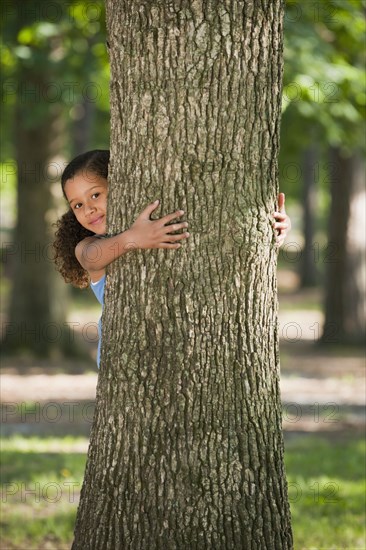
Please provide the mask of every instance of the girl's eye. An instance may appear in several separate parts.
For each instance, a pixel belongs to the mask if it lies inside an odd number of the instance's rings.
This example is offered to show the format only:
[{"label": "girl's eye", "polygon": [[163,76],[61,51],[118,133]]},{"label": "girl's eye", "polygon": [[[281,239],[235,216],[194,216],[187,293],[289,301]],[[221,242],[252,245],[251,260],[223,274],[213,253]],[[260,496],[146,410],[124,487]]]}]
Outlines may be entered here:
[{"label": "girl's eye", "polygon": [[75,203],[74,209],[79,209],[81,205],[81,203],[77,203],[76,205]]},{"label": "girl's eye", "polygon": [[97,197],[101,194],[98,192],[97,192],[93,194],[92,197],[93,199],[93,197]]}]

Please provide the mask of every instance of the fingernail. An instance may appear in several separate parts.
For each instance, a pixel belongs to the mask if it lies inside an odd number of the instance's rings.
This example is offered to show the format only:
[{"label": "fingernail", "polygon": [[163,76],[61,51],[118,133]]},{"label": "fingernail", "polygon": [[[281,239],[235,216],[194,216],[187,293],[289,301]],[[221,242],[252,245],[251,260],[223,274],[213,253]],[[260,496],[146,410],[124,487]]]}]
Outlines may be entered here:
[{"label": "fingernail", "polygon": [[184,210],[180,210],[180,212],[179,210],[180,214],[184,214]]},{"label": "fingernail", "polygon": [[159,203],[159,199],[155,200],[155,203],[153,204]]}]

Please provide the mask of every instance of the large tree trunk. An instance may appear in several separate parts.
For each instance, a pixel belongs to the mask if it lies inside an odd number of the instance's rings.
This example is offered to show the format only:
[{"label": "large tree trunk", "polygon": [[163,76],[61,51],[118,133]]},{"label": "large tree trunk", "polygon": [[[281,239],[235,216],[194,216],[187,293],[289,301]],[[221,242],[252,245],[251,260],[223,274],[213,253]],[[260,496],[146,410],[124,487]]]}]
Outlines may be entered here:
[{"label": "large tree trunk", "polygon": [[366,194],[364,184],[365,163],[360,154],[347,155],[338,148],[332,148],[331,153],[331,205],[330,210],[328,244],[324,259],[326,263],[325,310],[325,320],[321,342],[327,344],[364,344],[365,339],[366,317],[365,305],[366,293],[366,237],[365,216]]},{"label": "large tree trunk", "polygon": [[81,500],[78,512],[73,549],[281,549],[293,548],[283,458],[279,380],[276,281],[276,251],[271,223],[278,183],[277,167],[282,71],[282,0],[247,2],[195,2],[170,3],[108,0],[107,11],[112,73],[111,92],[112,121],[109,220],[110,234],[128,228],[145,205],[160,197],[164,214],[183,207],[193,236],[179,251],[137,251],[126,254],[108,270],[103,321],[101,369],[97,389],[97,403]]}]

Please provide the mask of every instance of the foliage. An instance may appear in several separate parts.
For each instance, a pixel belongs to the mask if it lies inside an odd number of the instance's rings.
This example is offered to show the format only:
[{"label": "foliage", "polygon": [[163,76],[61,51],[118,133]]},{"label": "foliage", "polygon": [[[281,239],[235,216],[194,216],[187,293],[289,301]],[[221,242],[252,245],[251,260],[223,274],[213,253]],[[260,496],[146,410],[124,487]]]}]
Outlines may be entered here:
[{"label": "foliage", "polygon": [[[340,145],[348,151],[364,142],[362,133],[366,99],[364,62],[365,2],[361,0],[323,0],[319,2],[303,2],[299,0],[286,0],[285,25],[285,63],[283,101],[282,144],[280,159],[281,187],[293,197],[298,199],[302,180],[301,169],[297,169],[301,151],[312,143],[317,143],[322,154],[329,145]],[[100,146],[107,147],[109,136],[109,67],[106,43],[104,0],[97,0],[92,3],[80,0],[52,2],[52,9],[40,0],[29,0],[25,3],[7,4],[0,26],[2,33],[1,67],[3,76],[2,96],[3,114],[0,131],[8,136],[1,153],[1,161],[15,157],[13,141],[8,129],[13,126],[14,104],[26,93],[16,85],[17,71],[25,67],[32,67],[34,71],[47,71],[51,83],[44,101],[39,101],[37,108],[29,109],[27,124],[36,123],[43,110],[53,102],[63,105],[66,135],[72,136],[74,126],[84,115],[86,100],[95,103],[96,115],[90,138],[90,148]],[[326,160],[317,168],[319,185],[323,188],[327,188]],[[68,139],[65,154],[72,156],[72,139]]]},{"label": "foliage", "polygon": [[[314,176],[317,186],[321,191],[328,190],[328,161],[327,154],[330,146],[339,146],[348,154],[356,148],[365,147],[364,129],[366,95],[365,90],[365,65],[364,34],[366,29],[365,16],[365,3],[361,0],[323,0],[319,2],[302,2],[298,0],[287,0],[284,23],[285,29],[283,106],[280,162],[281,188],[296,200],[301,200],[300,192],[302,183],[302,151],[313,144],[318,150],[319,160],[314,168]],[[322,195],[323,215],[327,209],[328,203]]]},{"label": "foliage", "polygon": [[[65,133],[70,135],[74,123],[83,117],[87,101],[96,105],[97,115],[90,147],[97,143],[108,144],[109,106],[109,65],[106,47],[105,14],[104,2],[100,0],[90,3],[77,0],[66,2],[59,0],[49,5],[39,0],[29,0],[25,3],[17,2],[7,5],[0,23],[2,33],[1,54],[1,66],[3,78],[2,91],[3,117],[1,132],[14,126],[14,107],[16,102],[27,103],[32,106],[27,111],[26,119],[21,122],[26,127],[37,125],[48,110],[62,107],[65,124]],[[2,160],[15,157],[13,135],[2,151]],[[17,77],[20,71],[27,71],[32,78],[26,88],[20,86]],[[47,75],[47,85],[43,87],[37,84],[39,75]],[[72,155],[72,140],[68,140],[68,153]]]},{"label": "foliage", "polygon": [[366,102],[365,83],[366,75],[364,66],[365,56],[363,47],[366,24],[364,3],[360,0],[345,2],[341,0],[324,0],[320,3],[288,1],[285,18],[285,65],[283,99],[284,125],[288,118],[295,117],[300,129],[295,135],[291,134],[291,142],[297,146],[310,144],[315,136],[328,144],[350,149],[358,146],[362,141]]}]

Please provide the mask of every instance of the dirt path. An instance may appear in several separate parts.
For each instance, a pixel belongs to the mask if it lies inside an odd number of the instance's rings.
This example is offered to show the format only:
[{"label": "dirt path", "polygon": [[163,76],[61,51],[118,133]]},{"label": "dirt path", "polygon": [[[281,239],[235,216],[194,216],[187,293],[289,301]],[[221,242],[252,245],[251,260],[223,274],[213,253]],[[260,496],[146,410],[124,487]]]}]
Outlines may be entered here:
[{"label": "dirt path", "polygon": [[[304,305],[316,304],[319,299],[319,290],[281,296],[279,318],[281,363],[281,394],[284,410],[283,416],[285,429],[289,431],[299,430],[310,431],[365,430],[366,383],[365,378],[365,356],[363,350],[342,348],[338,346],[320,347],[315,342],[323,321],[322,314],[316,309],[304,309]],[[98,375],[96,370],[92,372],[90,363],[63,361],[15,361],[10,359],[2,362],[2,373],[0,377],[0,399],[2,403],[2,411],[9,411],[11,406],[19,411],[22,404],[37,403],[45,405],[53,402],[62,404],[65,409],[71,402],[81,403],[94,402]],[[8,415],[4,423],[14,423],[14,432],[19,427],[19,414]]]},{"label": "dirt path", "polygon": [[[13,402],[17,403],[87,400],[94,400],[97,380],[97,374],[77,375],[58,374],[52,375],[47,374],[29,375],[3,374],[0,378],[0,401],[5,402]],[[366,386],[363,378],[352,376],[348,377],[343,371],[342,376],[336,376],[321,378],[310,376],[305,377],[285,374],[281,376],[281,393],[283,402],[295,402],[301,404],[325,403],[334,402],[340,405],[355,405],[360,406],[365,405]]]},{"label": "dirt path", "polygon": [[[280,382],[283,407],[283,423],[285,432],[291,433],[298,432],[305,433],[324,432],[331,433],[365,433],[365,402],[366,388],[362,353],[342,357],[333,352],[321,350],[309,342],[303,342],[295,347],[285,342],[282,347],[282,369]],[[51,374],[52,370],[41,374],[35,365],[30,371],[38,374],[20,374],[9,368],[0,376],[0,397],[2,404],[1,411],[4,435],[15,433],[42,435],[59,435],[71,433],[75,435],[88,435],[92,420],[98,373],[94,372],[83,374]],[[56,422],[54,416],[59,416]]]}]

